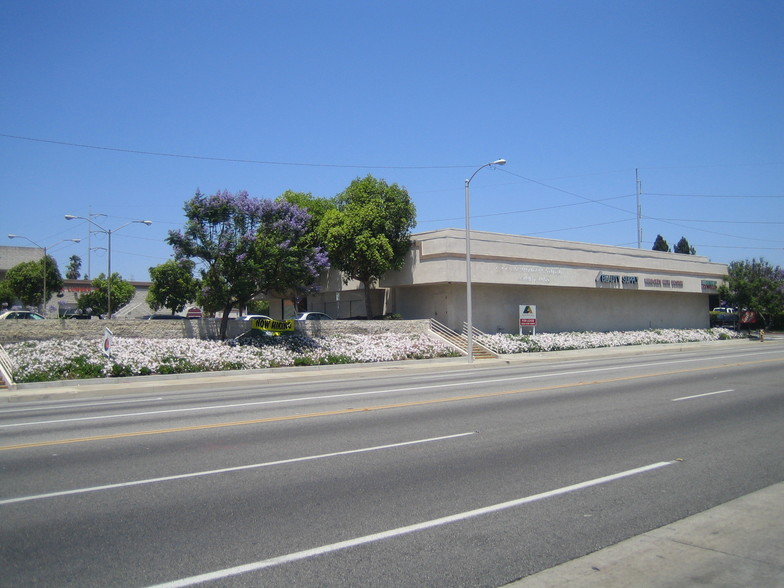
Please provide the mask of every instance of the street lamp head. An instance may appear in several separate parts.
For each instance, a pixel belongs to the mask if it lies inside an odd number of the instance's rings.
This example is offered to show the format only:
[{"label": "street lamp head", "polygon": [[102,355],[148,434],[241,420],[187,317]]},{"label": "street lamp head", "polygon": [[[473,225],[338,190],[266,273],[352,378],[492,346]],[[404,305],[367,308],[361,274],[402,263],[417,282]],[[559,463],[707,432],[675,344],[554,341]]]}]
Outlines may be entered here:
[{"label": "street lamp head", "polygon": [[72,242],[77,243],[81,242],[81,238],[73,238],[71,239],[67,239],[67,240]]},{"label": "street lamp head", "polygon": [[506,160],[504,159],[499,159],[495,161],[493,161],[491,165],[504,165],[506,164]]},{"label": "street lamp head", "polygon": [[78,217],[74,215],[66,214],[65,217],[66,220],[72,220],[80,217]]},{"label": "street lamp head", "polygon": [[13,239],[19,237],[18,235],[14,234],[8,234],[8,238],[11,239]]},{"label": "street lamp head", "polygon": [[149,226],[153,223],[152,222],[151,220],[144,220],[139,222],[142,222],[140,223],[147,225],[145,226]]}]

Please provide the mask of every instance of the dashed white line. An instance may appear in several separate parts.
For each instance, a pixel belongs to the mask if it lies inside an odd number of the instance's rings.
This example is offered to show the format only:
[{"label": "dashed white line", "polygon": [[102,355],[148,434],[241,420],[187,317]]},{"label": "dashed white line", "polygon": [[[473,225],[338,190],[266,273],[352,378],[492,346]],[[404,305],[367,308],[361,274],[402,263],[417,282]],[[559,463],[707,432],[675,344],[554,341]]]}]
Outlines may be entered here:
[{"label": "dashed white line", "polygon": [[210,581],[219,580],[284,564],[298,561],[358,546],[425,530],[512,508],[640,474],[671,465],[676,462],[669,461],[656,463],[541,493],[477,509],[390,530],[317,547],[272,558],[155,585],[149,588],[182,588]]},{"label": "dashed white line", "polygon": [[692,399],[721,394],[732,392],[734,392],[734,389],[726,389],[728,390],[723,390],[706,393],[688,396],[681,397],[672,399],[672,401],[679,401]]},{"label": "dashed white line", "polygon": [[212,475],[256,469],[335,457],[344,456],[402,447],[459,438],[476,434],[475,431],[436,437],[343,451],[246,465],[154,478],[90,487],[5,499],[0,499],[0,506],[17,503],[108,490],[184,479]]}]

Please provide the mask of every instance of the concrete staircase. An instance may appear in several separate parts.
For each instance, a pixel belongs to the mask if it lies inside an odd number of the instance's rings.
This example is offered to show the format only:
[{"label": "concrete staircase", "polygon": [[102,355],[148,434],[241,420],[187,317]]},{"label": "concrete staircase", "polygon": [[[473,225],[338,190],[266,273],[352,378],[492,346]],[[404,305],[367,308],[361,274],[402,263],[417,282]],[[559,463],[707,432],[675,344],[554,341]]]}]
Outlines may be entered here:
[{"label": "concrete staircase", "polygon": [[[434,319],[430,319],[430,331],[464,355],[468,355],[467,338],[465,334],[460,334],[440,323]],[[473,328],[473,355],[474,359],[493,359],[499,356],[490,349],[482,345],[477,342],[477,335],[482,335],[483,333]],[[464,332],[467,326],[464,323]]]}]

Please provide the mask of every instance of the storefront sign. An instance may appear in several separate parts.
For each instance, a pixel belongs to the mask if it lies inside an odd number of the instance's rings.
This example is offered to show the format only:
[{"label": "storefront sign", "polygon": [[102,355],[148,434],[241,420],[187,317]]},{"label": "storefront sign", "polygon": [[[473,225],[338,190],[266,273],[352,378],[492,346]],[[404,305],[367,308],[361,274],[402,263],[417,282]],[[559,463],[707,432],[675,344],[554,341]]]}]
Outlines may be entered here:
[{"label": "storefront sign", "polygon": [[682,289],[684,286],[683,280],[676,280],[653,278],[645,278],[644,283],[645,287],[656,288],[678,288]]},{"label": "storefront sign", "polygon": [[701,280],[701,287],[702,291],[706,291],[715,292],[718,290],[718,286],[717,281],[713,280]]},{"label": "storefront sign", "polygon": [[622,276],[620,275],[599,273],[596,280],[600,285],[613,286],[633,287],[638,285],[638,277],[626,275]]}]

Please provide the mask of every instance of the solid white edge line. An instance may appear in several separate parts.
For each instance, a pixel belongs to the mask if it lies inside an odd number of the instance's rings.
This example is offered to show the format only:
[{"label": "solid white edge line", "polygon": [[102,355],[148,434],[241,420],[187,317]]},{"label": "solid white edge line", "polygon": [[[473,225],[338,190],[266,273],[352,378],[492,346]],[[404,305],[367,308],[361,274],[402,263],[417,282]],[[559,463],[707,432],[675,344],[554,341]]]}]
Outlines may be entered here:
[{"label": "solid white edge line", "polygon": [[733,392],[736,390],[732,389],[728,389],[726,390],[716,391],[712,392],[682,397],[672,399],[673,402],[709,396],[726,393]]},{"label": "solid white edge line", "polygon": [[444,517],[322,546],[251,563],[154,585],[148,588],[180,588],[260,570],[354,547],[465,520],[576,491],[643,473],[677,463],[673,461],[660,462],[602,477],[534,495]]},{"label": "solid white edge line", "polygon": [[135,404],[147,402],[161,401],[164,397],[156,397],[152,398],[145,398],[109,401],[74,403],[72,399],[67,400],[51,401],[45,406],[39,406],[19,408],[4,409],[0,409],[0,415],[29,412],[43,411],[47,410],[91,407],[124,404]]},{"label": "solid white edge line", "polygon": [[453,439],[476,434],[476,431],[402,442],[378,446],[329,453],[240,466],[147,479],[48,493],[0,500],[0,506],[11,504],[99,491],[122,488],[211,475],[221,474],[308,461],[351,455],[426,443]]}]

